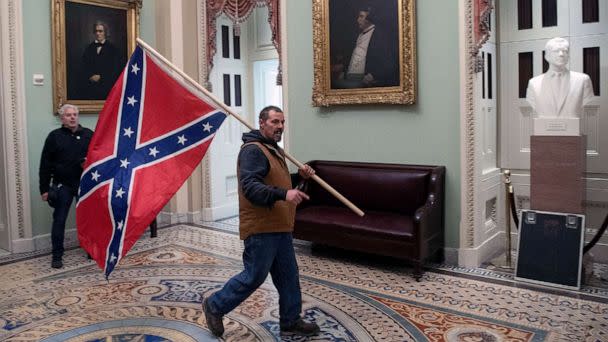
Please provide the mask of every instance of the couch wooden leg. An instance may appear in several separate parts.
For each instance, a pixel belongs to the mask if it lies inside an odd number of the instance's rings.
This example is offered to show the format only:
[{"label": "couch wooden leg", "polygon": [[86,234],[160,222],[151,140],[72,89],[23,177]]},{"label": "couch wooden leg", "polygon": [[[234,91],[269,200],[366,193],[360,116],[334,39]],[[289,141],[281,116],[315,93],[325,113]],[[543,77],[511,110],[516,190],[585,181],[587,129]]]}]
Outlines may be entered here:
[{"label": "couch wooden leg", "polygon": [[413,275],[416,281],[419,282],[421,281],[422,275],[423,274],[422,270],[422,266],[420,262],[416,262],[414,266],[414,273]]},{"label": "couch wooden leg", "polygon": [[150,237],[153,238],[157,237],[157,222],[156,217],[152,222],[149,227],[150,227]]}]

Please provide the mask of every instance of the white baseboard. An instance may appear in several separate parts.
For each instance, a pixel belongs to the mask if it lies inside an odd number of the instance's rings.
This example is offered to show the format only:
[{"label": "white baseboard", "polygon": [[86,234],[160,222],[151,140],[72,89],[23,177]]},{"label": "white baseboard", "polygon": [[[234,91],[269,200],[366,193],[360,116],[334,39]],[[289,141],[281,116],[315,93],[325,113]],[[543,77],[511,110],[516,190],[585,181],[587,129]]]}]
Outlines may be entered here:
[{"label": "white baseboard", "polygon": [[12,240],[11,245],[11,253],[21,253],[32,252],[36,250],[35,247],[34,238],[30,238],[26,239],[20,239]]},{"label": "white baseboard", "polygon": [[158,216],[158,223],[165,224],[191,223],[189,220],[189,214],[187,213],[179,213],[165,212],[161,212]]},{"label": "white baseboard", "polygon": [[210,208],[204,208],[202,214],[202,221],[215,221],[231,217],[238,215],[238,209],[239,211],[238,203],[233,203],[225,205],[221,206],[218,206]]},{"label": "white baseboard", "polygon": [[188,222],[193,223],[201,221],[202,217],[202,215],[201,211],[197,211],[195,212],[191,212],[187,213]]},{"label": "white baseboard", "polygon": [[[37,250],[50,249],[52,246],[50,232],[49,234],[45,234],[34,237],[34,241],[35,249]],[[64,239],[64,246],[68,246],[79,245],[78,241],[77,232],[76,228],[70,228],[65,230]]]},{"label": "white baseboard", "polygon": [[197,212],[178,213],[166,212],[162,212],[157,216],[158,223],[163,224],[167,224],[190,223],[197,223],[203,220],[203,215],[201,211],[195,211]]},{"label": "white baseboard", "polygon": [[[32,238],[24,239],[18,239],[12,241],[12,253],[20,253],[38,251],[48,249],[50,250],[52,246],[51,239],[51,233],[44,234],[38,235]],[[78,240],[76,228],[70,228],[66,230],[64,236],[64,246],[70,246],[79,245]]]},{"label": "white baseboard", "polygon": [[444,263],[450,265],[458,265],[458,255],[459,253],[457,248],[446,248],[448,247],[444,248]]},{"label": "white baseboard", "polygon": [[[479,267],[483,262],[487,261],[496,256],[497,252],[505,249],[505,232],[499,232],[489,238],[480,245],[474,248],[460,248],[458,251],[458,265],[465,267]],[[514,242],[517,244],[512,237],[512,247]]]}]

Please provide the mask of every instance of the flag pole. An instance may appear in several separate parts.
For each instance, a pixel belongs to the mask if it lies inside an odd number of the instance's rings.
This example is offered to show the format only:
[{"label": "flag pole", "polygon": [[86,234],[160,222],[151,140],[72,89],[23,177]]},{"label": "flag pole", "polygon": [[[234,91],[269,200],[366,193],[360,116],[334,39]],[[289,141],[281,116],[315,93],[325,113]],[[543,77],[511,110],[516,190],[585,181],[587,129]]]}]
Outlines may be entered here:
[{"label": "flag pole", "polygon": [[[214,95],[185,73],[140,38],[136,39],[138,44],[151,53],[180,75],[198,90],[202,92],[213,101],[227,113],[232,116],[244,125],[251,130],[256,129],[239,115],[235,113]],[[315,174],[311,178],[315,181],[353,211],[360,216],[364,216],[364,212],[347,199],[327,183]],[[286,152],[285,153],[285,157],[293,163],[299,168],[304,168],[303,164]]]}]

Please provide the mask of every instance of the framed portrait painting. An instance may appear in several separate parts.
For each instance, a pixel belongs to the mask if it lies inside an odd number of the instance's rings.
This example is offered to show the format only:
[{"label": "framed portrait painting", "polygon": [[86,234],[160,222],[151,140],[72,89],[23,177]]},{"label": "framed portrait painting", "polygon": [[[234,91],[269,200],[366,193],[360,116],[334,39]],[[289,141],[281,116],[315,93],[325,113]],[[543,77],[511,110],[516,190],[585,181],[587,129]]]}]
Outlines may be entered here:
[{"label": "framed portrait painting", "polygon": [[52,0],[52,41],[53,63],[53,90],[54,106],[56,110],[66,103],[77,105],[81,112],[99,112],[102,108],[106,98],[125,65],[130,54],[135,48],[139,27],[139,12],[141,8],[141,0]]},{"label": "framed portrait painting", "polygon": [[313,105],[320,106],[355,104],[414,104],[416,97],[416,46],[414,0],[313,0],[313,45],[314,67]]}]

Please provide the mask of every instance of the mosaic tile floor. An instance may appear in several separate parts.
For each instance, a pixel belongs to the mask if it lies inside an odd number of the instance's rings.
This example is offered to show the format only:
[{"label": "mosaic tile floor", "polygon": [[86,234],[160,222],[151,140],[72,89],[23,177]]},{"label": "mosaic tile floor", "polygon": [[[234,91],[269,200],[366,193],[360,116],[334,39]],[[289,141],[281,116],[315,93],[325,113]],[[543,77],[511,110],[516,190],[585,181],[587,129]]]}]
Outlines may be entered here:
[{"label": "mosaic tile floor", "polygon": [[[427,267],[438,272],[463,276],[476,279],[486,279],[508,285],[534,288],[535,285],[516,282],[514,278],[514,269],[505,269],[495,266],[492,261],[475,268],[470,268],[447,264],[426,264]],[[608,265],[601,263],[592,263],[589,267],[589,272],[583,275],[583,284],[580,290],[554,290],[550,288],[542,287],[548,291],[553,291],[558,294],[565,293],[575,296],[590,296],[595,297],[608,298]],[[203,226],[223,231],[238,233],[238,217],[234,217],[214,222],[210,221],[203,221],[199,223]],[[338,257],[342,254],[346,254],[346,258],[352,258],[352,253],[343,253],[331,251],[327,253],[333,257]],[[512,265],[515,265],[517,261],[517,254],[514,249],[512,252]],[[386,259],[382,259],[378,262],[385,263]],[[300,243],[309,244],[306,242],[300,241]],[[500,262],[498,257],[495,261]]]},{"label": "mosaic tile floor", "polygon": [[[306,317],[319,323],[323,332],[312,339],[278,335],[278,298],[270,279],[244,303],[225,317],[224,341],[586,341],[608,341],[608,304],[599,297],[593,300],[482,281],[428,270],[419,283],[413,279],[409,268],[374,260],[351,259],[344,255],[333,256],[330,252],[316,251],[306,244],[296,244]],[[64,259],[65,267],[58,270],[49,268],[50,257],[46,255],[0,265],[0,340],[13,341],[204,341],[215,340],[206,329],[205,319],[200,309],[201,296],[215,291],[230,277],[241,270],[242,243],[233,232],[182,225],[160,229],[158,239],[142,238],[108,281],[81,249],[68,250]]]}]

